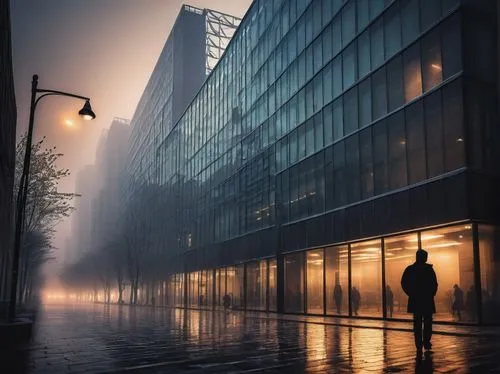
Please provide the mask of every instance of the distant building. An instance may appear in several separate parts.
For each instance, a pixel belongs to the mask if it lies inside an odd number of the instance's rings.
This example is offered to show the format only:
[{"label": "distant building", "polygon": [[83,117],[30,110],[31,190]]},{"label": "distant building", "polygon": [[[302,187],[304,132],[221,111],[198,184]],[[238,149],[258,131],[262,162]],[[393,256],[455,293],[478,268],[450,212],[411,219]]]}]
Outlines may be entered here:
[{"label": "distant building", "polygon": [[112,234],[112,228],[117,226],[116,222],[121,208],[119,189],[124,183],[124,171],[130,131],[129,121],[121,118],[114,118],[109,128],[102,133],[97,148],[95,165],[88,165],[76,175],[75,193],[82,195],[76,199],[76,209],[72,218],[72,230],[73,238],[71,246],[72,255],[68,255],[68,261],[74,263],[85,254],[98,249],[102,244],[106,233]]},{"label": "distant building", "polygon": [[13,194],[15,162],[16,123],[17,117],[12,66],[11,29],[10,18],[10,1],[0,1],[0,8],[0,302],[7,299],[10,291],[8,287],[11,275],[10,266],[10,254],[13,247],[13,230],[14,220]]}]

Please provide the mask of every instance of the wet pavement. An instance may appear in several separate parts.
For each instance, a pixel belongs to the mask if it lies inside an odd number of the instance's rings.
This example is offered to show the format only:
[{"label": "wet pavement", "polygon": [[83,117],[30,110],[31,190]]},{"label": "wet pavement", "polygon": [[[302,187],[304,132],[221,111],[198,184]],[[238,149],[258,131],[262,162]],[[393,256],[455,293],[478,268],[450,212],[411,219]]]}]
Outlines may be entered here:
[{"label": "wet pavement", "polygon": [[[1,373],[242,373],[408,373],[500,373],[500,335],[491,334],[492,329],[438,327],[439,333],[433,336],[433,354],[416,361],[412,334],[405,330],[408,324],[394,323],[388,325],[378,321],[357,321],[351,326],[322,318],[297,316],[278,317],[274,314],[185,310],[141,307],[90,305],[47,306],[40,316],[34,341],[29,348],[20,351],[0,354]],[[470,330],[471,334],[462,334]]]}]

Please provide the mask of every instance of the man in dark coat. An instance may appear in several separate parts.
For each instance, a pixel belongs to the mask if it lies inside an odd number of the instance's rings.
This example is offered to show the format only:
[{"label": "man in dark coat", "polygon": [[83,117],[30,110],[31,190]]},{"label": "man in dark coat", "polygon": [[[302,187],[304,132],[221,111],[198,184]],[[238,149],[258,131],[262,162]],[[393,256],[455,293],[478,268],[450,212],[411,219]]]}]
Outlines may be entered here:
[{"label": "man in dark coat", "polygon": [[[424,249],[419,249],[416,253],[416,262],[405,269],[401,281],[401,285],[404,291],[409,296],[407,311],[409,313],[413,313],[414,319],[414,331],[417,353],[421,353],[422,349],[422,345],[427,350],[431,350],[432,322],[432,314],[436,313],[434,298],[438,288],[437,277],[431,264],[427,264],[428,253]],[[423,337],[422,334],[422,321],[423,323]]]}]

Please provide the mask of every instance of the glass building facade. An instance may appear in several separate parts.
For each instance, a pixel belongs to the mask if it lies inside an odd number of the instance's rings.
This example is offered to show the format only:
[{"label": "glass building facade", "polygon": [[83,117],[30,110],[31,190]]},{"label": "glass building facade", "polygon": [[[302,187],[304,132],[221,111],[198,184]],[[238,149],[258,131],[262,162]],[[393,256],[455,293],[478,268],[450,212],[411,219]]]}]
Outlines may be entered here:
[{"label": "glass building facade", "polygon": [[[400,282],[403,269],[413,262],[417,248],[425,248],[438,275],[437,320],[470,323],[499,323],[500,300],[500,273],[498,173],[498,118],[497,3],[492,1],[446,0],[254,0],[222,58],[171,131],[162,140],[155,153],[159,164],[153,179],[163,192],[156,197],[158,206],[175,195],[177,229],[174,250],[175,275],[164,275],[175,282],[173,295],[162,298],[176,304],[178,292],[183,293],[182,305],[221,308],[223,295],[231,295],[231,308],[375,318],[409,318]],[[454,284],[464,290],[462,313],[453,313]]]}]

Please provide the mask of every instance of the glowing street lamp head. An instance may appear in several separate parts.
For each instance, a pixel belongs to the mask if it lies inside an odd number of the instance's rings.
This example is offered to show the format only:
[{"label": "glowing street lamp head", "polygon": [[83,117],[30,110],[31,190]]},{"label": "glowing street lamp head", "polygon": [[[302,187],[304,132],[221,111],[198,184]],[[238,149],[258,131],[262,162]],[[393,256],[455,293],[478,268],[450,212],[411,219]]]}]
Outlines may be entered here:
[{"label": "glowing street lamp head", "polygon": [[82,109],[79,111],[79,115],[83,117],[84,120],[92,120],[96,118],[96,116],[91,107],[90,102],[91,101],[87,100],[84,105]]}]

